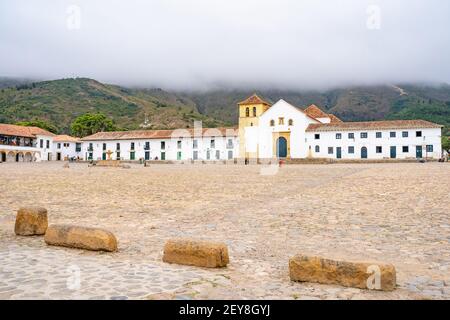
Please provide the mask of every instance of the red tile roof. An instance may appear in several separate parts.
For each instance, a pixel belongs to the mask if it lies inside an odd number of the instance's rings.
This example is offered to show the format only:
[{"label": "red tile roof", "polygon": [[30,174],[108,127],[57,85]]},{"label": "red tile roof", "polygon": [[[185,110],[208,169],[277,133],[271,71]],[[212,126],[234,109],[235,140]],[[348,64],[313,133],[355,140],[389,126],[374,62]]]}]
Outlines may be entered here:
[{"label": "red tile roof", "polygon": [[311,105],[307,108],[304,110],[307,115],[313,118],[328,118],[329,116],[327,113],[323,112],[320,108],[313,104],[314,105]]},{"label": "red tile roof", "polygon": [[323,124],[310,124],[307,129],[306,132],[325,131],[338,131],[361,130],[371,130],[394,129],[414,129],[437,128],[442,128],[443,126],[423,120],[394,120],[390,121],[382,121],[360,122],[346,122]]},{"label": "red tile roof", "polygon": [[58,135],[53,138],[54,143],[55,142],[77,142],[81,140],[78,138],[67,135]]},{"label": "red tile roof", "polygon": [[258,104],[262,104],[270,106],[270,104],[262,99],[256,94],[253,94],[253,95],[245,100],[238,103],[238,105],[249,105]]},{"label": "red tile roof", "polygon": [[[111,140],[124,140],[147,139],[169,139],[181,137],[194,137],[194,129],[190,129],[164,130],[143,130],[111,132],[101,132],[79,139],[82,141]],[[203,128],[201,133],[195,132],[195,136],[201,135],[204,137],[233,136],[233,137],[238,135],[238,130],[235,128]]]},{"label": "red tile roof", "polygon": [[0,124],[0,134],[10,136],[14,136],[31,138],[35,138],[37,136],[35,135],[55,136],[54,134],[46,130],[42,129],[38,127],[29,127],[7,124]]},{"label": "red tile roof", "polygon": [[328,114],[329,118],[330,116],[331,123],[342,123],[343,121],[333,114]]}]

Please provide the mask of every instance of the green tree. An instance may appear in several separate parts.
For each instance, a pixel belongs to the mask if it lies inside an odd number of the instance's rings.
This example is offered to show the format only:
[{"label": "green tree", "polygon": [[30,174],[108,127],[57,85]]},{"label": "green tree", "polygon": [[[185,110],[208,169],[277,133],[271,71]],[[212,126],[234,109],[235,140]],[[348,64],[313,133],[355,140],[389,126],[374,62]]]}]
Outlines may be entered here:
[{"label": "green tree", "polygon": [[36,119],[34,120],[17,122],[16,125],[31,127],[38,127],[48,131],[56,134],[58,132],[58,128],[52,124],[47,122],[47,121]]},{"label": "green tree", "polygon": [[94,114],[92,113],[87,113],[78,117],[72,122],[71,127],[72,134],[78,137],[82,137],[94,134],[98,132],[113,131],[118,130],[114,123],[112,119],[107,118],[105,114],[99,113]]},{"label": "green tree", "polygon": [[450,151],[450,137],[442,136],[442,149],[445,150]]}]

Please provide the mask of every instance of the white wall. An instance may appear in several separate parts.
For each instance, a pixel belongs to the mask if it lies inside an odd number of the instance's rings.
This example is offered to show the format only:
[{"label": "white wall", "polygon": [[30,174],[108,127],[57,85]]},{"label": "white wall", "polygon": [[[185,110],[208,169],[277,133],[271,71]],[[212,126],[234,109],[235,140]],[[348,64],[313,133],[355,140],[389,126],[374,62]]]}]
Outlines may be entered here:
[{"label": "white wall", "polygon": [[[57,160],[57,154],[60,153],[61,155],[61,161],[65,160],[67,158],[75,158],[79,157],[80,159],[84,159],[84,154],[81,145],[81,152],[76,152],[76,142],[61,142],[57,141],[59,142],[53,142],[53,160]],[[82,144],[81,142],[78,143]]]},{"label": "white wall", "polygon": [[[342,147],[342,159],[361,159],[361,148],[366,146],[368,153],[368,159],[386,159],[390,158],[390,146],[396,146],[396,158],[401,159],[416,158],[416,146],[422,146],[422,153],[423,157],[434,158],[436,159],[441,157],[441,129],[399,129],[395,130],[373,130],[314,132],[307,132],[307,142],[308,148],[311,147],[312,155],[315,158],[328,158],[337,159],[337,147]],[[426,145],[433,145],[433,152],[426,152]],[[361,132],[367,132],[369,138],[365,139],[360,137]],[[354,154],[349,154],[348,149],[349,145],[354,147]],[[382,147],[382,152],[377,154],[376,150],[377,145]],[[422,131],[422,137],[416,137],[416,131]],[[382,132],[382,138],[376,138],[376,132]],[[390,132],[396,132],[396,138],[390,138]],[[341,133],[343,139],[336,139],[336,133]],[[348,133],[354,133],[355,139],[349,139]],[[328,147],[333,147],[333,154],[328,153]],[[408,132],[408,137],[402,137],[403,131]],[[315,134],[320,134],[320,140],[315,140]],[[315,152],[315,146],[320,146],[320,152]],[[408,147],[408,153],[403,152],[404,145]]]},{"label": "white wall", "polygon": [[[37,154],[36,157],[36,161],[42,161],[55,160],[55,154],[53,148],[53,137],[50,136],[36,135],[36,148],[39,149],[40,153],[40,158]],[[42,142],[42,148],[41,145],[41,140]]]},{"label": "white wall", "polygon": [[[260,117],[259,124],[259,158],[272,158],[274,154],[273,145],[273,132],[290,132],[290,152],[291,158],[307,158],[306,136],[305,131],[309,124],[319,122],[312,119],[303,112],[283,100],[281,100],[275,104]],[[284,117],[284,125],[279,125],[279,118]],[[271,119],[275,121],[275,126],[271,128],[270,123]],[[289,119],[293,119],[293,126],[289,126]]]},{"label": "white wall", "polygon": [[[111,159],[117,160],[117,143],[120,143],[120,160],[130,160],[131,152],[131,143],[134,142],[135,146],[135,160],[145,159],[146,152],[149,152],[150,161],[155,159],[162,160],[162,152],[165,152],[165,160],[178,160],[178,153],[181,152],[181,156],[180,160],[190,160],[194,158],[194,151],[198,152],[197,153],[198,160],[207,160],[208,150],[210,153],[210,160],[215,160],[217,150],[220,159],[224,160],[228,159],[228,151],[232,152],[231,156],[235,159],[238,155],[239,146],[237,137],[207,137],[191,138],[161,139],[146,139],[124,140],[94,141],[84,141],[82,147],[83,158],[87,159],[89,143],[92,143],[93,149],[93,160],[101,160],[103,155],[103,143],[106,143],[106,151],[112,151]],[[227,148],[227,140],[232,139],[232,148]],[[144,150],[147,141],[150,145],[150,150]],[[211,148],[211,141],[213,138],[215,142],[214,148]],[[165,148],[161,149],[161,142],[165,142]],[[194,149],[194,140],[197,140],[197,147]],[[181,141],[181,149],[179,146],[177,141]]]}]

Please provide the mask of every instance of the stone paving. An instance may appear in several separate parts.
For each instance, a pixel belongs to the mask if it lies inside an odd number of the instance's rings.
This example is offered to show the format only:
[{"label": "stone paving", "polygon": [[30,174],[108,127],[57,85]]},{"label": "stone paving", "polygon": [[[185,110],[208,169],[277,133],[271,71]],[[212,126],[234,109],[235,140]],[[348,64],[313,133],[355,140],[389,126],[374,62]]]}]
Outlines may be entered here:
[{"label": "stone paving", "polygon": [[[87,164],[72,164],[65,170],[62,163],[0,164],[0,299],[299,299],[450,299],[450,165],[446,163],[298,165],[285,166],[278,171],[258,166],[222,165],[154,165],[147,167],[132,165],[131,169],[111,168],[88,168]],[[398,289],[393,292],[379,292],[315,284],[289,282],[288,258],[298,253],[317,255],[331,258],[393,263],[397,269]],[[119,251],[115,253],[101,253],[47,246],[41,237],[18,237],[13,234],[16,209],[27,204],[47,207],[50,223],[69,223],[106,228],[115,233],[119,241]],[[225,269],[207,269],[161,263],[162,251],[165,241],[173,237],[187,237],[226,242],[229,247],[231,264]]]}]

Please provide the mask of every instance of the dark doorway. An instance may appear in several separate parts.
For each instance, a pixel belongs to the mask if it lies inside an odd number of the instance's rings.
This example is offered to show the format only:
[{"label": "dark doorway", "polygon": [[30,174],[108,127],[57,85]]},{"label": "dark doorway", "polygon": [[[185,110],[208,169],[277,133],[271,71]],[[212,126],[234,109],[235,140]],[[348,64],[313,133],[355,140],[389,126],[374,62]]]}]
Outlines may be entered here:
[{"label": "dark doorway", "polygon": [[362,147],[361,150],[361,157],[362,159],[366,159],[368,158],[368,154],[367,149],[366,147]]},{"label": "dark doorway", "polygon": [[416,146],[416,157],[417,159],[421,159],[423,157],[422,152],[422,146]]},{"label": "dark doorway", "polygon": [[390,157],[391,159],[395,159],[397,156],[396,148],[395,146],[391,146],[390,149]]},{"label": "dark doorway", "polygon": [[337,159],[341,159],[342,157],[342,149],[341,147],[337,147],[336,149]]},{"label": "dark doorway", "polygon": [[0,153],[0,162],[6,162],[6,153],[2,153],[4,152]]},{"label": "dark doorway", "polygon": [[282,137],[281,137],[277,139],[276,147],[277,145],[277,151],[276,153],[278,158],[286,158],[287,156],[287,142],[286,138]]},{"label": "dark doorway", "polygon": [[57,153],[57,161],[61,161],[61,153]]}]

